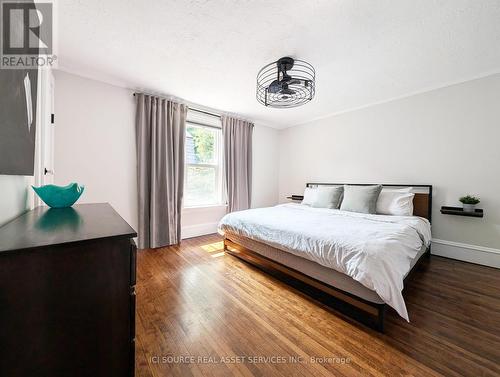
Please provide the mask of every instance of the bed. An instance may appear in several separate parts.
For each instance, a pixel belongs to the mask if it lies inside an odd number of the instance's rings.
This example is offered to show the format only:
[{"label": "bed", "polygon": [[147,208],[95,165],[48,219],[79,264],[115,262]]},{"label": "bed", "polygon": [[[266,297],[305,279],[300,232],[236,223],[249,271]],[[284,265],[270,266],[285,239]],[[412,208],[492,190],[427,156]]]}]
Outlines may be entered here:
[{"label": "bed", "polygon": [[[273,207],[254,209],[231,213],[225,216],[219,224],[219,232],[223,234],[225,251],[273,275],[344,314],[379,331],[383,331],[386,306],[392,306],[401,317],[409,321],[402,293],[405,283],[424,258],[430,254],[430,227],[432,208],[432,185],[382,185],[386,189],[410,188],[413,193],[413,216],[371,215],[324,208],[311,208],[302,204],[288,203]],[[307,187],[335,186],[342,185],[333,183],[308,183]],[[358,184],[354,186],[371,186],[368,184]]]}]

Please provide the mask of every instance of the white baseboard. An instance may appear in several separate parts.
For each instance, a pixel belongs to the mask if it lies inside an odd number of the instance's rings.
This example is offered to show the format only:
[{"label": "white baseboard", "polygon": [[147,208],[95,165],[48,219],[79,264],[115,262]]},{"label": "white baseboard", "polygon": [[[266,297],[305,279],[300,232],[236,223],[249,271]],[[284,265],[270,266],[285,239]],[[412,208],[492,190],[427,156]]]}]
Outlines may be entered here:
[{"label": "white baseboard", "polygon": [[500,249],[491,248],[482,246],[472,245],[456,242],[438,239],[433,239],[432,241],[431,254],[441,256],[464,261],[478,264],[493,267],[500,268]]},{"label": "white baseboard", "polygon": [[184,239],[215,233],[217,232],[217,228],[218,222],[213,222],[215,223],[207,223],[194,225],[190,226],[186,226],[181,229],[181,238]]}]

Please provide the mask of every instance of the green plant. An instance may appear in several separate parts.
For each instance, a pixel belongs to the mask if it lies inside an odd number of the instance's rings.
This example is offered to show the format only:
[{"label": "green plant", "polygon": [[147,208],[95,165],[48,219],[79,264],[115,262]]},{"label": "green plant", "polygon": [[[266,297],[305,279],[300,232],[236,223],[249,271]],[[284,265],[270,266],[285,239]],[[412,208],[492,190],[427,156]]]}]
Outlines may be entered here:
[{"label": "green plant", "polygon": [[479,203],[480,202],[480,198],[471,195],[467,195],[460,198],[459,201],[464,204],[472,204],[474,205]]},{"label": "green plant", "polygon": [[214,152],[214,143],[215,139],[213,131],[202,127],[195,127],[191,126],[186,129],[193,136],[195,157],[198,163],[211,163],[215,159]]}]

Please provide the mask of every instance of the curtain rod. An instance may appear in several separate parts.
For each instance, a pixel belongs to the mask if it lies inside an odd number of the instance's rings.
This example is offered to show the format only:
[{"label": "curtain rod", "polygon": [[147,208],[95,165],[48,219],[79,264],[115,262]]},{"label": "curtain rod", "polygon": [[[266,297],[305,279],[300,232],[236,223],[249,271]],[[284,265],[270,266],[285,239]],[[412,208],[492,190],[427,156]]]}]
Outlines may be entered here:
[{"label": "curtain rod", "polygon": [[[196,112],[205,114],[211,116],[216,117],[220,119],[222,115],[195,108],[192,107],[188,105],[188,109]],[[146,93],[139,93],[135,92],[134,91],[133,96],[136,96],[136,94],[144,94]],[[163,97],[155,95],[153,95],[161,98]],[[149,95],[149,94],[145,94],[147,95]]]},{"label": "curtain rod", "polygon": [[213,113],[198,109],[188,106],[189,110],[205,114],[211,116],[216,117],[220,119],[221,117],[221,115]]}]

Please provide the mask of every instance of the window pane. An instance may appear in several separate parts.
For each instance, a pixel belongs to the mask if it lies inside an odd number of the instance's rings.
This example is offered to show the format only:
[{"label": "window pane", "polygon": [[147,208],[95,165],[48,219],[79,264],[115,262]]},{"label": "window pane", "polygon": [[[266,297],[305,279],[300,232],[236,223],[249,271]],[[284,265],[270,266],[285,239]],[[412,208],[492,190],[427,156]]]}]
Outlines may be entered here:
[{"label": "window pane", "polygon": [[188,124],[186,135],[186,163],[191,164],[199,163],[202,164],[217,164],[216,143],[215,144],[217,130],[204,127],[193,126]]},{"label": "window pane", "polygon": [[195,206],[217,204],[218,202],[217,187],[216,183],[217,181],[217,172],[215,167],[200,166],[200,167],[189,165],[186,172],[187,180],[186,178],[185,196],[184,201],[186,206]]}]

